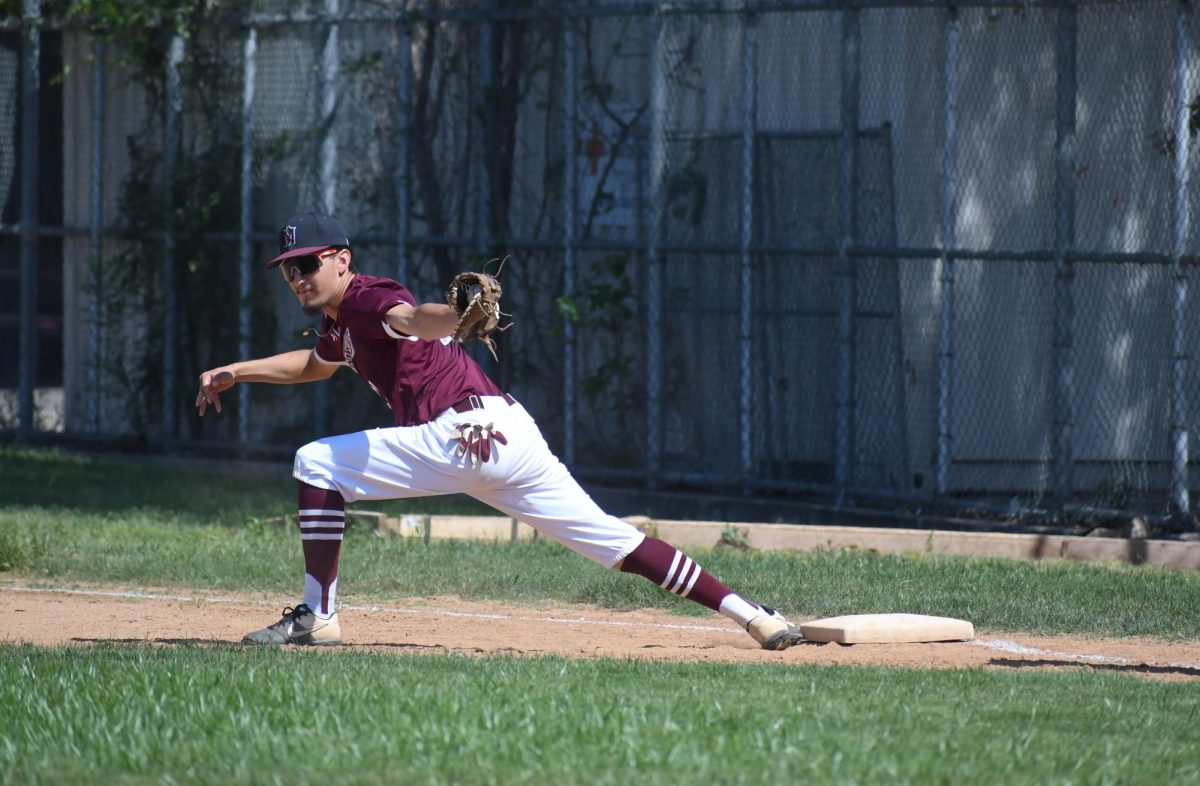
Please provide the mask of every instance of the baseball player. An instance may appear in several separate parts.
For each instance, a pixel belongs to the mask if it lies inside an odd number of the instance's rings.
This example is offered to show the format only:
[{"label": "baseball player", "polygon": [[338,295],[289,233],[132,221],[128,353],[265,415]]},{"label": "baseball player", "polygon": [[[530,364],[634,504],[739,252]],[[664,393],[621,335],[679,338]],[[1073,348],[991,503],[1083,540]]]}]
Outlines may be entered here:
[{"label": "baseball player", "polygon": [[356,272],[350,242],[341,225],[330,216],[308,211],[290,218],[279,233],[279,254],[265,265],[279,270],[307,315],[323,314],[314,347],[225,365],[201,373],[196,404],[201,417],[209,406],[221,412],[220,394],[241,382],[289,384],[327,379],[344,365],[360,376],[394,413],[395,426],[318,439],[297,451],[293,473],[298,486],[299,527],[305,564],[303,602],[284,609],[281,620],[242,639],[253,644],[336,645],[342,638],[335,604],[346,502],[467,493],[599,564],[641,576],[736,621],[766,650],[781,650],[802,639],[797,629],[774,610],[743,599],[674,547],[601,510],[551,452],[532,416],[511,396],[499,389],[452,336],[459,326],[460,313],[448,304],[418,303],[407,288],[392,280]]}]

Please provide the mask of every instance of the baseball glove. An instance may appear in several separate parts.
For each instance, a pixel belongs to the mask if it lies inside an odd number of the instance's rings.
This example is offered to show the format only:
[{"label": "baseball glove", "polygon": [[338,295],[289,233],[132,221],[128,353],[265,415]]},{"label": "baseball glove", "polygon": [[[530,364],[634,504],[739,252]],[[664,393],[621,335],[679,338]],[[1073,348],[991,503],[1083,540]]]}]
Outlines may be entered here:
[{"label": "baseball glove", "polygon": [[481,424],[468,422],[456,425],[451,440],[455,447],[458,456],[469,456],[469,461],[472,466],[485,464],[490,460],[493,453],[493,443],[507,446],[507,439],[500,431],[496,430],[494,424],[490,423],[485,426]]},{"label": "baseball glove", "polygon": [[460,317],[451,337],[462,344],[476,339],[483,343],[497,360],[494,341],[491,337],[492,333],[505,330],[499,324],[503,315],[499,307],[499,301],[502,294],[502,287],[497,279],[485,273],[464,272],[455,276],[446,292],[446,302]]}]

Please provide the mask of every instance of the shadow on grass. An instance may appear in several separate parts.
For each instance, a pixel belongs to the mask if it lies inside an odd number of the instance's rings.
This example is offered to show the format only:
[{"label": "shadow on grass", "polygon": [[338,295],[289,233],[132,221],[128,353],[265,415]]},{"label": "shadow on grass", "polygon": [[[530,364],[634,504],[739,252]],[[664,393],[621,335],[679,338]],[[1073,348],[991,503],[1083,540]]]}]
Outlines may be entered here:
[{"label": "shadow on grass", "polygon": [[[247,467],[241,463],[199,459],[185,460],[159,456],[79,455],[53,450],[0,446],[0,508],[39,507],[68,510],[95,515],[150,510],[168,512],[181,522],[204,523],[272,517],[294,511],[296,489],[289,464]],[[406,512],[434,514],[497,514],[493,509],[467,496],[458,494],[439,497],[363,503],[361,508],[396,515]]]},{"label": "shadow on grass", "polygon": [[73,637],[69,640],[74,643],[143,646],[150,644],[161,644],[177,646],[249,647],[236,641],[195,638],[105,638]]},{"label": "shadow on grass", "polygon": [[456,647],[434,644],[375,642],[343,643],[335,647],[323,646],[314,647],[297,645],[268,645],[244,644],[240,641],[198,638],[121,638],[71,637],[70,642],[82,644],[125,645],[133,646],[162,645],[185,647],[220,647],[251,650],[278,648],[284,647],[295,650],[344,651],[361,651],[384,650],[465,654],[486,654],[493,653],[526,654],[523,650],[508,648],[493,650],[467,646]]},{"label": "shadow on grass", "polygon": [[172,466],[162,457],[82,456],[62,452],[0,447],[0,474],[5,480],[0,486],[0,508],[44,507],[96,515],[151,510],[176,512],[182,518],[199,521],[218,520],[232,509],[243,515],[266,509],[268,515],[290,508],[295,493],[289,467],[281,466],[278,472],[234,475],[213,470],[210,465]]},{"label": "shadow on grass", "polygon": [[1069,660],[1050,659],[992,658],[988,664],[992,666],[1018,669],[1025,668],[1040,668],[1059,667],[1084,668],[1093,670],[1150,675],[1173,675],[1193,677],[1200,677],[1200,667],[1181,665],[1125,664],[1100,664]]}]

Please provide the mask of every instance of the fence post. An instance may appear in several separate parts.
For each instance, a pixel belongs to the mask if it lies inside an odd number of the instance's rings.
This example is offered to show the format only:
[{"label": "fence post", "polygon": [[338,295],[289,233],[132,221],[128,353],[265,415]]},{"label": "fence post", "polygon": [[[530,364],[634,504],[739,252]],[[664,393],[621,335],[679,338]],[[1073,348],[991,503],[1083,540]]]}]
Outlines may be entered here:
[{"label": "fence post", "polygon": [[322,139],[320,171],[323,208],[329,215],[336,215],[337,197],[338,138],[334,128],[336,107],[338,102],[337,82],[339,74],[338,50],[339,28],[339,0],[325,0],[324,8],[327,21],[327,30],[322,53],[321,111],[321,125],[324,135]]},{"label": "fence post", "polygon": [[[577,68],[576,53],[578,37],[574,18],[568,15],[562,21],[564,72],[563,134],[564,138],[564,256],[563,295],[568,298],[575,298],[578,191],[577,156]],[[575,328],[575,314],[565,311],[562,317],[564,333],[563,362],[563,444],[564,462],[569,466],[573,465],[575,453],[575,388],[578,341]]]},{"label": "fence post", "polygon": [[493,27],[496,23],[496,11],[495,0],[485,0],[483,12],[480,16],[479,51],[479,77],[480,83],[477,100],[474,140],[472,146],[474,163],[473,167],[479,178],[476,199],[477,251],[485,258],[492,246],[493,236],[491,216],[492,160],[486,149],[490,139],[495,139],[494,128],[495,115],[494,104],[496,87],[493,69],[493,53],[495,44]]},{"label": "fence post", "polygon": [[1176,125],[1174,159],[1174,233],[1172,255],[1173,284],[1171,425],[1172,462],[1170,484],[1170,504],[1175,513],[1185,515],[1190,511],[1188,481],[1189,437],[1186,386],[1187,371],[1190,359],[1186,339],[1186,309],[1189,283],[1187,270],[1182,262],[1190,232],[1190,172],[1188,168],[1191,76],[1190,72],[1192,7],[1188,0],[1180,0],[1177,4],[1177,72]]},{"label": "fence post", "polygon": [[[238,356],[244,358],[250,357],[251,310],[250,297],[252,280],[253,222],[252,200],[253,146],[253,108],[255,93],[257,29],[252,23],[247,29],[244,47],[241,178],[240,187],[241,204]],[[250,385],[239,385],[238,427],[238,444],[243,448],[249,444],[250,400]]]},{"label": "fence post", "polygon": [[956,247],[957,193],[956,127],[957,104],[956,63],[960,27],[957,8],[949,7],[946,19],[946,59],[944,75],[944,128],[942,208],[942,252],[938,259],[938,274],[940,301],[938,340],[937,436],[935,494],[941,496],[947,493],[953,438],[952,409],[955,259],[953,255]]},{"label": "fence post", "polygon": [[398,93],[396,98],[398,125],[396,140],[395,188],[397,200],[396,270],[397,280],[408,285],[410,263],[407,244],[410,233],[410,203],[409,136],[411,132],[412,71],[411,48],[411,17],[404,15],[397,23],[397,79]]},{"label": "fence post", "polygon": [[100,390],[100,369],[103,350],[102,287],[101,266],[103,262],[103,146],[105,119],[104,86],[104,70],[105,46],[99,38],[92,41],[92,97],[91,152],[90,256],[88,286],[90,290],[89,309],[89,358],[86,369],[88,410],[88,431],[94,434],[99,432],[102,394]]},{"label": "fence post", "polygon": [[185,51],[185,38],[177,30],[172,38],[167,59],[165,136],[164,143],[164,176],[166,192],[166,209],[163,272],[163,328],[164,356],[163,363],[162,444],[168,445],[177,435],[177,389],[179,334],[179,320],[176,249],[177,209],[176,171],[179,147],[182,106],[182,88],[180,70]]},{"label": "fence post", "polygon": [[656,7],[655,21],[656,25],[651,67],[649,181],[651,209],[650,223],[647,229],[647,280],[644,292],[647,299],[647,354],[646,358],[647,394],[647,455],[646,478],[648,487],[654,488],[659,482],[661,454],[663,406],[661,388],[662,320],[662,296],[663,262],[660,249],[664,227],[666,193],[664,186],[666,159],[665,141],[666,83],[665,65],[667,25],[661,4]]},{"label": "fence post", "polygon": [[1069,255],[1075,244],[1076,109],[1076,63],[1077,13],[1074,4],[1063,4],[1058,10],[1057,61],[1056,174],[1056,206],[1053,363],[1055,382],[1054,398],[1053,477],[1055,503],[1059,510],[1070,501],[1074,491],[1073,472],[1073,376],[1074,366],[1073,327],[1074,305],[1074,264]]},{"label": "fence post", "polygon": [[[336,108],[338,99],[337,84],[339,73],[338,39],[339,35],[339,0],[325,0],[324,9],[327,25],[327,30],[322,53],[321,110],[321,126],[323,133],[320,156],[320,179],[322,207],[327,214],[335,216],[338,208],[337,193],[338,138],[335,127]],[[331,379],[315,383],[313,428],[317,434],[325,433],[327,429]]]},{"label": "fence post", "polygon": [[851,483],[855,465],[855,387],[856,365],[855,349],[857,284],[857,264],[849,252],[856,236],[855,219],[856,210],[855,181],[857,158],[856,142],[859,114],[859,11],[852,8],[842,11],[841,118],[839,190],[838,293],[838,315],[837,342],[838,348],[835,488],[839,503]]},{"label": "fence post", "polygon": [[40,77],[40,0],[24,0],[22,30],[21,102],[21,153],[20,176],[21,188],[20,229],[20,327],[18,404],[19,410],[19,431],[25,434],[32,433],[35,423],[35,389],[38,351],[37,316],[39,262],[38,257],[39,147]]},{"label": "fence post", "polygon": [[740,345],[741,375],[740,386],[741,484],[743,493],[750,493],[754,460],[753,427],[754,382],[753,369],[754,315],[753,305],[754,281],[754,259],[751,251],[753,242],[753,205],[755,146],[757,123],[757,91],[756,86],[758,17],[752,13],[741,16],[743,24],[742,66],[743,70],[742,176],[741,279]]}]

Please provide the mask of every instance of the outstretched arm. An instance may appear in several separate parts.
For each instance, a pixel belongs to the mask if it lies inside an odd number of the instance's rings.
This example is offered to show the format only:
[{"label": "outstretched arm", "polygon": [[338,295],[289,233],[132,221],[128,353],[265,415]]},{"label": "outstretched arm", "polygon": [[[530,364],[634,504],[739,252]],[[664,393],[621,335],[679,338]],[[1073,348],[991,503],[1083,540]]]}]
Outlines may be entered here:
[{"label": "outstretched arm", "polygon": [[459,314],[447,304],[427,303],[417,306],[402,303],[387,311],[387,321],[391,328],[397,332],[423,339],[434,340],[440,339],[452,334],[459,320]]},{"label": "outstretched arm", "polygon": [[220,394],[239,382],[259,382],[277,384],[291,384],[315,381],[329,378],[340,366],[318,362],[314,350],[297,350],[268,357],[238,362],[206,371],[200,375],[200,388],[195,402],[200,416],[204,416],[207,406],[212,405],[217,412],[221,412]]}]

